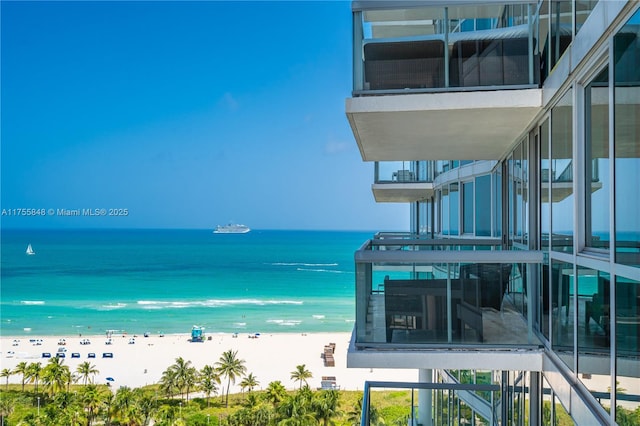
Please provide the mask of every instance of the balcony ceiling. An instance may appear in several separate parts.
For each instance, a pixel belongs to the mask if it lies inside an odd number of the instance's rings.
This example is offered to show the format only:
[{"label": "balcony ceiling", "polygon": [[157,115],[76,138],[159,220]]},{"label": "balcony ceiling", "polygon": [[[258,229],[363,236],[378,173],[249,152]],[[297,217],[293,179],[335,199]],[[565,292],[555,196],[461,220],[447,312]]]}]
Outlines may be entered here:
[{"label": "balcony ceiling", "polygon": [[420,182],[421,183],[394,183],[372,184],[372,191],[376,202],[403,203],[408,203],[425,200],[433,196],[433,184]]},{"label": "balcony ceiling", "polygon": [[417,94],[354,97],[346,99],[346,113],[364,161],[449,160],[496,160],[502,158],[542,108],[542,89],[537,89]]}]

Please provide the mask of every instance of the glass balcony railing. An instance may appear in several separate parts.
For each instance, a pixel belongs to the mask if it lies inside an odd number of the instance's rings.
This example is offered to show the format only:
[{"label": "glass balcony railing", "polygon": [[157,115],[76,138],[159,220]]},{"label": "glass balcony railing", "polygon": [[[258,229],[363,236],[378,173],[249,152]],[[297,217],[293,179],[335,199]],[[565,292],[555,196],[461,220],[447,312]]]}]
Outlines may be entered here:
[{"label": "glass balcony railing", "polygon": [[471,5],[457,5],[452,7],[432,6],[367,10],[354,10],[354,95],[377,94],[383,92],[391,93],[474,90],[508,86],[514,88],[537,87],[540,81],[540,58],[538,42],[539,25],[538,2],[503,4],[479,1]]},{"label": "glass balcony railing", "polygon": [[405,401],[405,406],[400,405],[396,407],[396,412],[402,415],[397,424],[416,426],[422,424],[500,424],[501,385],[492,383],[482,384],[460,383],[453,379],[449,381],[441,380],[435,383],[425,382],[416,383],[400,382],[377,382],[369,381],[365,382],[362,404],[361,426],[369,426],[377,423],[378,414],[381,410],[377,408],[382,401],[375,390],[393,390],[397,400]]},{"label": "glass balcony railing", "polygon": [[428,183],[433,182],[433,167],[430,166],[432,162],[422,161],[388,161],[384,162],[375,162],[374,173],[374,183]]},{"label": "glass balcony railing", "polygon": [[399,347],[433,345],[440,347],[455,345],[469,346],[508,345],[522,347],[538,347],[540,342],[533,332],[533,313],[531,295],[536,293],[542,270],[543,253],[538,251],[501,250],[500,240],[492,239],[475,240],[463,239],[418,239],[411,236],[378,235],[375,239],[367,241],[356,253],[356,322],[355,339],[357,347]]}]

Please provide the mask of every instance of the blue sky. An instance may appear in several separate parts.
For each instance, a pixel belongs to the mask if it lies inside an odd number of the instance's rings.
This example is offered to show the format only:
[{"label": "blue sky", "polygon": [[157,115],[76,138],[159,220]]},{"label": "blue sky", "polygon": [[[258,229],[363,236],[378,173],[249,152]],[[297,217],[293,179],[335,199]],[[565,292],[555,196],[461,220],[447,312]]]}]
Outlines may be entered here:
[{"label": "blue sky", "polygon": [[2,216],[2,227],[87,227],[208,228],[234,220],[258,229],[408,230],[408,207],[404,204],[376,204],[372,195],[373,165],[362,161],[344,112],[344,101],[351,92],[351,19],[350,2],[1,2],[1,209],[128,209],[127,217]]}]

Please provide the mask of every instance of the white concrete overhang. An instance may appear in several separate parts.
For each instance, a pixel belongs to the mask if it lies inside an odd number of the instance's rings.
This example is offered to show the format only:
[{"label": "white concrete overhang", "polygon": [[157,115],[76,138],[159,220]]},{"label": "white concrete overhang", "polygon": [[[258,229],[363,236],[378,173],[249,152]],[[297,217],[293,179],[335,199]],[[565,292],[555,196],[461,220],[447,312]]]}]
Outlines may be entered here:
[{"label": "white concrete overhang", "polygon": [[401,369],[469,369],[542,371],[544,352],[544,348],[526,349],[499,349],[494,348],[480,349],[457,349],[452,347],[448,349],[397,349],[393,350],[357,349],[352,340],[347,353],[347,368],[378,368]]},{"label": "white concrete overhang", "polygon": [[493,160],[502,158],[542,108],[542,89],[524,89],[462,92],[448,92],[355,97],[346,99],[346,113],[354,135],[364,161],[449,160]]},{"label": "white concrete overhang", "polygon": [[422,182],[416,183],[381,183],[372,185],[372,191],[376,202],[403,203],[421,201],[425,200],[433,196],[434,191],[432,183]]}]

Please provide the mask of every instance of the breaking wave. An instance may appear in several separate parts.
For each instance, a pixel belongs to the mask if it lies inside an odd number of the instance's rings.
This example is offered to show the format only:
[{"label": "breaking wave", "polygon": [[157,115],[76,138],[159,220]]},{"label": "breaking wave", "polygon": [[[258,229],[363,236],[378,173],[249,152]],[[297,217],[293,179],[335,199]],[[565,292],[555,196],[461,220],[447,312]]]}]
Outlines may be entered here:
[{"label": "breaking wave", "polygon": [[277,305],[303,305],[303,301],[289,300],[275,300],[269,299],[265,300],[259,299],[208,299],[210,300],[198,301],[163,301],[143,300],[137,301],[137,304],[144,309],[159,309],[170,308],[179,309],[199,307],[213,308],[244,305],[262,306]]}]

